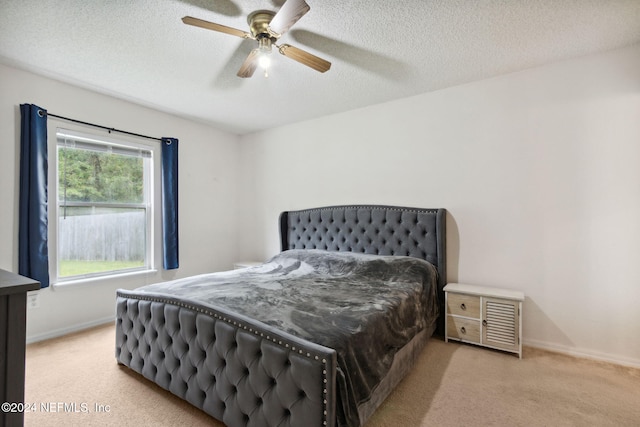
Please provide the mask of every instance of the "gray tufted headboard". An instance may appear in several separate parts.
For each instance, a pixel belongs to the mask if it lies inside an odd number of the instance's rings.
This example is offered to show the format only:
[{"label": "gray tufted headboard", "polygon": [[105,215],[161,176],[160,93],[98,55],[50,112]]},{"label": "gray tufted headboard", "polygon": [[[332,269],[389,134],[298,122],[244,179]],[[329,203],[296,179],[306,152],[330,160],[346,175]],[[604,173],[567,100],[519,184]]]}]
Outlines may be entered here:
[{"label": "gray tufted headboard", "polygon": [[[345,251],[384,255],[410,256],[424,259],[432,263],[438,270],[438,292],[441,317],[443,312],[444,298],[443,288],[446,284],[446,210],[374,205],[352,205],[350,206],[333,206],[282,212],[280,216],[280,228],[281,250],[294,249],[321,249],[333,251]],[[444,323],[439,321],[438,332],[442,332]]]}]

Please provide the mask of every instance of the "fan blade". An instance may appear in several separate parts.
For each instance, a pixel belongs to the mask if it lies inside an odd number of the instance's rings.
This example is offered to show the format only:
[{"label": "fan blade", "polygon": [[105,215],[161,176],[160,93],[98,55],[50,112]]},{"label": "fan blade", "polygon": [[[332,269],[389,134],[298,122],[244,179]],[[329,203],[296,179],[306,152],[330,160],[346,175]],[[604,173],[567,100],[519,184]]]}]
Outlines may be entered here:
[{"label": "fan blade", "polygon": [[258,65],[258,59],[260,51],[258,48],[252,50],[238,71],[237,76],[243,78],[250,78],[254,73]]},{"label": "fan blade", "polygon": [[281,35],[288,31],[296,22],[310,10],[309,5],[303,0],[287,0],[271,21],[269,25],[270,30],[279,35]]},{"label": "fan blade", "polygon": [[228,34],[243,38],[252,38],[251,34],[247,32],[219,24],[214,23],[200,19],[188,16],[182,17],[182,20],[185,24],[199,27]]},{"label": "fan blade", "polygon": [[318,71],[323,73],[329,70],[331,66],[331,63],[325,60],[303,50],[287,44],[283,44],[278,47],[281,54]]}]

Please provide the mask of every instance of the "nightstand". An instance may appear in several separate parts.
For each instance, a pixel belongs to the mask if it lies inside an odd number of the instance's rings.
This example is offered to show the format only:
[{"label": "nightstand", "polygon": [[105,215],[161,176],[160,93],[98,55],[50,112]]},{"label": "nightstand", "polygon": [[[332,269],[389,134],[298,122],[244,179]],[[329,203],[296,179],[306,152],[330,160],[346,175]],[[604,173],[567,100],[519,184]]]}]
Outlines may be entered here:
[{"label": "nightstand", "polygon": [[522,303],[525,298],[524,293],[514,290],[455,283],[449,283],[444,287],[446,312],[445,323],[445,341],[454,340],[515,353],[521,358],[522,354],[521,332],[522,328]]},{"label": "nightstand", "polygon": [[239,269],[257,266],[263,264],[262,262],[254,261],[240,261],[235,263],[234,262],[233,268],[235,269]]}]

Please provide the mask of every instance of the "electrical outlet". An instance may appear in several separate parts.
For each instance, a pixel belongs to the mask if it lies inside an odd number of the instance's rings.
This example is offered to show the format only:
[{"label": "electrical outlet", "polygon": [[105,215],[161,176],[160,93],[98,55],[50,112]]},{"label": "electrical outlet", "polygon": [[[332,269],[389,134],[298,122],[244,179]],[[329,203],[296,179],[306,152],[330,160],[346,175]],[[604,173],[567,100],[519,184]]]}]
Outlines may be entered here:
[{"label": "electrical outlet", "polygon": [[27,307],[30,308],[39,308],[40,304],[39,297],[39,291],[31,291],[33,292],[28,292],[27,297]]}]

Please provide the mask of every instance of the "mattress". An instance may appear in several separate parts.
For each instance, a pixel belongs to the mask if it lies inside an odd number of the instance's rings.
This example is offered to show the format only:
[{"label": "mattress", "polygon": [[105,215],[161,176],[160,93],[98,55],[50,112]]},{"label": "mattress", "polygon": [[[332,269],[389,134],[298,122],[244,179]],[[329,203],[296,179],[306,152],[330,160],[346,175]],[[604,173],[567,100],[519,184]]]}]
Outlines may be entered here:
[{"label": "mattress", "polygon": [[282,252],[262,265],[246,269],[200,275],[141,287],[133,291],[140,295],[164,295],[234,312],[251,318],[308,341],[336,350],[338,365],[336,376],[338,398],[336,404],[338,425],[357,425],[361,424],[359,408],[366,405],[392,366],[395,354],[421,332],[426,331],[430,334],[438,316],[436,268],[428,262],[417,258],[402,256],[385,256],[354,253],[296,249]]}]

